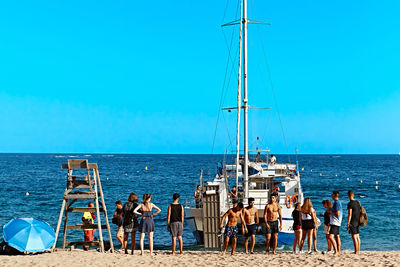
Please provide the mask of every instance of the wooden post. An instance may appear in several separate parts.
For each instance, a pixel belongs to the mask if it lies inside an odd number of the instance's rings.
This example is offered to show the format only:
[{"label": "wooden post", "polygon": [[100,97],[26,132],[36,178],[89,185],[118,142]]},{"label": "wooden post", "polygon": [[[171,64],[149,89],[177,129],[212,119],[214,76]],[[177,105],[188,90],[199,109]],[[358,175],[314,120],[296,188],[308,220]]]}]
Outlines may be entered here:
[{"label": "wooden post", "polygon": [[64,211],[66,205],[66,201],[67,200],[63,199],[61,208],[59,217],[56,230],[55,237],[55,242],[53,246],[52,245],[52,250],[53,252],[56,246],[58,236],[61,224]]},{"label": "wooden post", "polygon": [[63,239],[63,249],[65,249],[66,241],[67,226],[68,210],[67,212],[68,206],[68,201],[66,198],[65,203],[65,213],[64,222]]},{"label": "wooden post", "polygon": [[105,203],[103,192],[98,169],[95,169],[95,174],[97,181],[97,182],[99,189],[101,200],[101,204],[104,212],[105,220],[107,228],[109,238],[110,242],[111,252],[114,252],[114,250],[112,238],[111,231],[108,218],[107,211],[106,207],[104,203]]},{"label": "wooden post", "polygon": [[[97,193],[96,178],[97,177],[93,177],[94,183],[94,191],[96,192],[96,196],[95,200],[96,204],[97,224],[97,226],[99,230],[100,248],[100,252],[104,252],[104,251],[103,232],[101,228],[100,213],[99,207],[99,203],[98,199],[99,197]],[[93,176],[97,175],[96,174],[93,170]]]}]

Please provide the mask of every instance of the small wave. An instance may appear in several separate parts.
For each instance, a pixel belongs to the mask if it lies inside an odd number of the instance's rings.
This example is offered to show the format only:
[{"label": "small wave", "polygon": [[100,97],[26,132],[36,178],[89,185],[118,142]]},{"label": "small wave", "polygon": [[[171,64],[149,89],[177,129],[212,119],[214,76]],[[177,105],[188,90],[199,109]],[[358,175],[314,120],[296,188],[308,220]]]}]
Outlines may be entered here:
[{"label": "small wave", "polygon": [[332,158],[340,158],[342,156],[332,156]]},{"label": "small wave", "polygon": [[91,155],[83,155],[86,157],[91,157]]},{"label": "small wave", "polygon": [[368,196],[360,194],[359,196],[360,198],[364,198]]},{"label": "small wave", "polygon": [[104,157],[114,157],[114,155],[101,155]]},{"label": "small wave", "polygon": [[80,157],[75,155],[71,155],[67,157],[72,158],[73,158]]},{"label": "small wave", "polygon": [[54,156],[57,158],[64,158],[66,156],[57,155],[59,156]]}]

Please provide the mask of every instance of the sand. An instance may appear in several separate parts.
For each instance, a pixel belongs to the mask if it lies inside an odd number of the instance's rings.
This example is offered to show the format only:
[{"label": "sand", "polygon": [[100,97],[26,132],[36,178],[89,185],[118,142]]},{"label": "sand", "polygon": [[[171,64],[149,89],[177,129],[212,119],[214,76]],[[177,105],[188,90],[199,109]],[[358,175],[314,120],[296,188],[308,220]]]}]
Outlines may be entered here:
[{"label": "sand", "polygon": [[362,251],[360,255],[355,255],[350,252],[343,251],[341,255],[335,256],[318,253],[313,255],[301,254],[294,255],[289,252],[279,252],[275,255],[261,253],[256,253],[252,255],[242,253],[238,253],[234,257],[229,254],[222,256],[219,252],[191,251],[185,251],[183,255],[170,255],[170,252],[164,251],[156,251],[157,255],[153,256],[148,255],[140,256],[137,250],[135,255],[125,255],[120,252],[112,253],[101,253],[94,251],[85,252],[80,250],[74,251],[62,251],[33,255],[11,256],[0,256],[0,266],[66,266],[70,267],[77,266],[137,266],[141,265],[154,266],[241,266],[247,265],[252,267],[261,266],[295,266],[299,267],[312,266],[400,266],[400,251]]}]

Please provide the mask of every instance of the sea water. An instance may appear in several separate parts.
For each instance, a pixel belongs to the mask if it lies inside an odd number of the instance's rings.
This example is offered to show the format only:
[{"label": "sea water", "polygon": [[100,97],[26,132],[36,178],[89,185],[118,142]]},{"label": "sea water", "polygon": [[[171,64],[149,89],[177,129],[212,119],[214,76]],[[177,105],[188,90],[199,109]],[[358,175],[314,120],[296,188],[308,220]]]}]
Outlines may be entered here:
[{"label": "sea water", "polygon": [[[98,165],[109,218],[111,218],[115,208],[115,201],[120,200],[124,203],[131,192],[135,192],[141,200],[143,193],[152,193],[152,202],[162,209],[161,213],[154,218],[155,224],[154,242],[157,249],[164,249],[170,246],[170,236],[166,228],[167,207],[171,203],[173,193],[178,192],[181,196],[181,203],[193,199],[194,190],[199,181],[200,168],[204,170],[204,180],[213,178],[217,162],[224,159],[223,155],[183,155],[171,154],[167,155],[143,154],[0,154],[0,225],[2,226],[13,218],[24,217],[34,217],[47,221],[55,230],[66,184],[66,170],[61,168],[61,164],[66,163],[68,159],[84,158]],[[353,250],[351,238],[345,228],[347,217],[347,191],[351,189],[355,191],[355,196],[365,208],[368,214],[368,226],[359,228],[363,250],[397,250],[400,244],[399,232],[400,228],[400,155],[297,155],[300,169],[302,187],[305,197],[310,197],[318,214],[323,213],[322,200],[329,199],[333,190],[340,190],[344,216],[341,229],[342,250]],[[197,245],[189,227],[184,224],[184,246],[192,249],[202,249]],[[82,230],[68,230],[67,241],[83,240]],[[322,226],[318,231],[318,250],[325,250],[327,246]],[[277,155],[278,162],[296,161],[296,155]],[[81,224],[81,214],[73,214],[68,220],[68,224]],[[115,239],[116,227],[110,220],[114,244],[119,248],[119,242]],[[61,245],[62,233],[60,233],[57,246]],[[88,201],[82,201],[79,206],[85,206]],[[106,230],[103,230],[103,236],[108,239]],[[259,237],[256,239],[263,242],[263,238]],[[264,249],[261,244],[256,248]],[[0,232],[0,239],[4,238]]]}]

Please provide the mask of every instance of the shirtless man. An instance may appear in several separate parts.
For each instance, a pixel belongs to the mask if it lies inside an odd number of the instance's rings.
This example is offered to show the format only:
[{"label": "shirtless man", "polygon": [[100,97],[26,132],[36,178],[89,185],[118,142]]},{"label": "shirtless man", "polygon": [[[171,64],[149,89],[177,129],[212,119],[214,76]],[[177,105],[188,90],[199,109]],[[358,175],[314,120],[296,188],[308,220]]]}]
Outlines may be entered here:
[{"label": "shirtless man", "polygon": [[220,229],[222,229],[224,221],[225,221],[226,217],[228,217],[228,222],[225,228],[224,239],[224,249],[222,253],[223,254],[225,254],[229,243],[229,239],[232,238],[232,250],[231,255],[234,255],[235,251],[238,231],[237,222],[238,224],[238,218],[240,218],[242,223],[242,230],[244,234],[247,233],[247,229],[245,224],[244,221],[245,221],[243,215],[243,203],[240,202],[232,208],[227,211],[223,216],[221,220],[220,227]]},{"label": "shirtless man", "polygon": [[253,254],[254,247],[255,243],[255,236],[258,230],[259,221],[258,214],[258,209],[254,207],[254,198],[249,198],[248,201],[249,205],[244,209],[244,217],[246,224],[246,225],[248,231],[244,239],[245,252],[247,255],[248,251],[248,240],[250,236],[251,238],[251,246],[250,253]]},{"label": "shirtless man", "polygon": [[[280,205],[276,202],[276,197],[275,195],[271,195],[269,203],[265,206],[264,213],[264,219],[266,227],[267,232],[266,233],[266,252],[269,253],[271,234],[273,235],[273,254],[276,254],[277,240],[278,234],[282,229],[282,222],[281,209]],[[278,222],[277,217],[279,213],[279,231],[278,228]]]}]

